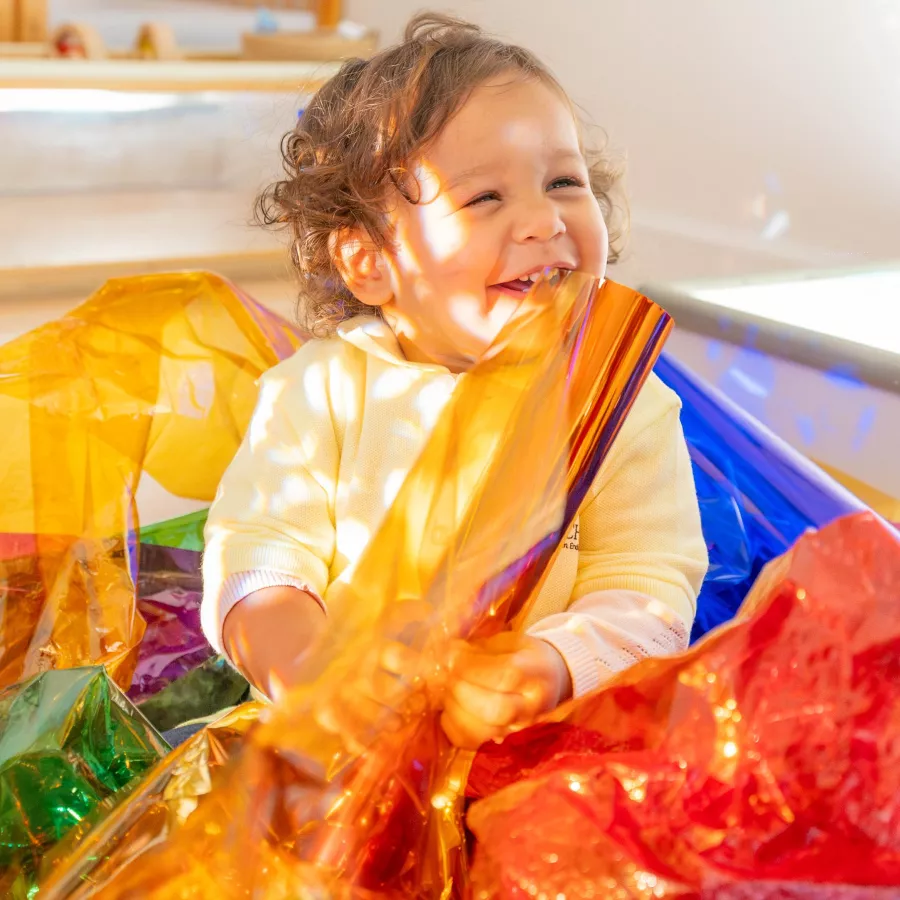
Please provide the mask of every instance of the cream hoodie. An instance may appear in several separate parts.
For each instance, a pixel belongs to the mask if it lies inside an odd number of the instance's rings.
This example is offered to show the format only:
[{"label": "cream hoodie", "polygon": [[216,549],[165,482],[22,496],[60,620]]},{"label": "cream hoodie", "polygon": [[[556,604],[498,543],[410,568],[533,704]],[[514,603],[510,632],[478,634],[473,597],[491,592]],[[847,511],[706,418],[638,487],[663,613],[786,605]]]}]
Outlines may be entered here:
[{"label": "cream hoodie", "polygon": [[[406,361],[389,326],[370,316],[345,321],[334,338],[311,341],[263,376],[257,408],[241,446],[223,478],[206,525],[202,622],[207,638],[221,653],[223,623],[228,612],[248,594],[266,586],[291,585],[311,592],[331,615],[340,613],[329,605],[352,576],[354,565],[416,459],[455,386],[456,377],[443,367]],[[642,657],[664,655],[686,648],[707,560],[690,462],[679,419],[680,399],[652,375],[639,395],[564,542],[524,627],[556,648],[568,664],[576,697],[592,689]]]}]

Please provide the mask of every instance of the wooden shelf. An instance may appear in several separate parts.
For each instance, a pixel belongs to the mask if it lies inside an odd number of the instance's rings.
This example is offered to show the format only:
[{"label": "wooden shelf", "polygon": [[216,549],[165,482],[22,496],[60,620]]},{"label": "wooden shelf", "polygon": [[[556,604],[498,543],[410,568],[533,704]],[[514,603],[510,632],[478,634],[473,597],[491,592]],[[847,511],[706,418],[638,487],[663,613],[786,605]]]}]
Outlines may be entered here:
[{"label": "wooden shelf", "polygon": [[0,89],[97,89],[121,91],[172,92],[213,91],[240,92],[245,91],[290,93],[315,90],[338,70],[340,63],[315,61],[307,62],[230,61],[219,60],[181,61],[34,59],[0,58]]},{"label": "wooden shelf", "polygon": [[291,276],[286,252],[281,249],[205,256],[162,258],[42,267],[0,268],[0,304],[12,302],[25,305],[30,300],[44,300],[60,297],[72,297],[85,298],[110,278],[174,271],[212,271],[239,284],[262,281],[275,281],[290,285]]}]

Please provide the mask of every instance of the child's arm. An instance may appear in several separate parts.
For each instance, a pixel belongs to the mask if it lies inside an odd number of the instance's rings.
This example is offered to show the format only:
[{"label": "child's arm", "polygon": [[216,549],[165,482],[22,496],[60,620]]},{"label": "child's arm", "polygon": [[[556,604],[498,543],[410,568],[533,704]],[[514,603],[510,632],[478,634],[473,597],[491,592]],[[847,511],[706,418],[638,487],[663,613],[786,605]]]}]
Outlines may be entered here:
[{"label": "child's arm", "polygon": [[295,684],[299,665],[324,631],[326,620],[323,607],[317,598],[297,588],[277,586],[256,591],[242,598],[226,615],[223,631],[224,649],[236,667],[256,688],[275,700]]},{"label": "child's arm", "polygon": [[[324,620],[322,598],[327,587],[335,542],[333,516],[340,452],[330,397],[333,366],[321,341],[303,346],[294,357],[266,373],[261,380],[258,402],[241,446],[221,482],[207,522],[203,563],[204,591],[201,614],[204,631],[213,648],[228,655],[264,691],[291,672],[290,655],[301,653],[305,640]],[[223,632],[227,620],[232,639],[229,643]]]},{"label": "child's arm", "polygon": [[591,690],[613,674],[646,657],[666,655],[686,649],[696,608],[696,601],[708,564],[691,465],[680,422],[680,400],[654,376],[642,392],[593,488],[580,516],[578,572],[569,610],[536,623],[528,632],[552,644],[565,659],[571,673],[575,697]]}]

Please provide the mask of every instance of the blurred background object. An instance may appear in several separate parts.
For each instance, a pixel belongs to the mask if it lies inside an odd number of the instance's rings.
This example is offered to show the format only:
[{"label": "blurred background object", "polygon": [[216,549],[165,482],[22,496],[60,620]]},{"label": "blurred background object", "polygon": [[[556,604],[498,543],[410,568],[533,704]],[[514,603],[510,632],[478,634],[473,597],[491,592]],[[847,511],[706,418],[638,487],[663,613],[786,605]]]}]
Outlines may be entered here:
[{"label": "blurred background object", "polygon": [[649,283],[642,288],[667,309],[681,325],[671,339],[667,350],[814,461],[889,520],[900,523],[900,473],[892,450],[900,430],[900,265],[812,274],[790,274],[669,284]]},{"label": "blurred background object", "polygon": [[[459,15],[531,48],[552,66],[582,109],[592,143],[602,143],[626,165],[631,229],[621,262],[609,272],[614,280],[643,287],[672,310],[679,325],[669,350],[889,515],[900,492],[890,445],[898,429],[898,347],[884,342],[898,332],[900,235],[900,0],[833,0],[824,6],[816,0],[698,0],[674,5],[666,0],[560,0],[550,8],[536,0],[436,0],[429,6]],[[266,5],[244,0],[14,0],[0,18],[0,42],[0,336],[16,334],[78,302],[111,275],[201,265],[223,272],[260,299],[289,315],[295,294],[280,242],[251,225],[253,196],[279,172],[278,144],[311,94],[343,57],[395,42],[421,0],[274,0]],[[29,10],[33,24],[26,36],[8,9]],[[66,52],[85,59],[42,58]]]}]

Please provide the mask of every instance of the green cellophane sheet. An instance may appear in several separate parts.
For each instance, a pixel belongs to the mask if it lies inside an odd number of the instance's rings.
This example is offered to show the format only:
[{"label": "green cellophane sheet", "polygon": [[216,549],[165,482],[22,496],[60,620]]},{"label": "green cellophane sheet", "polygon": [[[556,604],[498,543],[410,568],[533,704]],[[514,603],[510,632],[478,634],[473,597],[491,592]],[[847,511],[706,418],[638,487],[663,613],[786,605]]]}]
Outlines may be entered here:
[{"label": "green cellophane sheet", "polygon": [[206,509],[142,527],[140,537],[142,543],[197,551],[202,551],[204,547],[203,530],[207,519],[208,511]]},{"label": "green cellophane sheet", "polygon": [[43,854],[76,826],[88,823],[95,814],[105,814],[127,791],[128,786],[161,759],[169,747],[140,712],[112,682],[102,667],[88,667],[48,671],[0,692],[0,897],[33,897],[35,876]]}]

